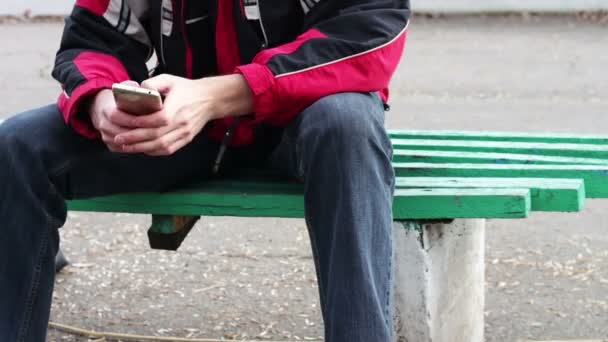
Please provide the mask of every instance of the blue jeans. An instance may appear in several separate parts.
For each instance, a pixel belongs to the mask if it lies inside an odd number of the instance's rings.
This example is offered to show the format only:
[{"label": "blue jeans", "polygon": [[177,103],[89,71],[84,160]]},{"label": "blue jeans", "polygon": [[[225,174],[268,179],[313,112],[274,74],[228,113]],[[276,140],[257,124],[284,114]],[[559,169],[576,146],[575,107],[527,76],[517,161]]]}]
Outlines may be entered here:
[{"label": "blue jeans", "polygon": [[[306,216],[318,278],[326,342],[392,342],[392,223],[391,208],[394,178],[391,162],[392,147],[383,126],[384,114],[382,103],[376,94],[345,93],[325,97],[304,110],[292,123],[278,134],[275,142],[249,148],[229,149],[224,169],[236,168],[247,164],[264,163],[304,182]],[[65,199],[81,198],[127,192],[161,191],[188,180],[208,177],[218,150],[218,144],[201,134],[183,149],[169,157],[155,157],[110,153],[101,142],[89,140],[76,134],[64,123],[56,106],[52,105],[13,116],[0,127],[0,342],[40,342],[45,340],[54,284],[54,257],[58,249],[59,239],[58,230],[66,221]]]}]

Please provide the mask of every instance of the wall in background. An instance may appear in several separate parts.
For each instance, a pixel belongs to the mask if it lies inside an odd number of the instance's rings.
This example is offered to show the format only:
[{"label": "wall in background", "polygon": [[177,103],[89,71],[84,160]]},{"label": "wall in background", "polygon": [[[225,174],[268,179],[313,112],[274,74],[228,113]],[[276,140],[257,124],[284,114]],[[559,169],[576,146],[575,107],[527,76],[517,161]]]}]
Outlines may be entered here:
[{"label": "wall in background", "polygon": [[0,15],[22,15],[27,10],[31,10],[33,15],[64,15],[70,12],[70,10],[75,1],[73,0],[0,0]]},{"label": "wall in background", "polygon": [[[412,0],[414,10],[424,12],[460,13],[473,12],[494,12],[517,11],[562,12],[589,10],[608,10],[608,0]],[[63,15],[68,13],[75,0],[0,0],[0,15],[22,15],[26,10],[30,10],[33,15]]]},{"label": "wall in background", "polygon": [[459,13],[474,13],[505,12],[562,12],[593,11],[608,10],[608,0],[412,0],[412,5],[414,10],[424,12]]}]

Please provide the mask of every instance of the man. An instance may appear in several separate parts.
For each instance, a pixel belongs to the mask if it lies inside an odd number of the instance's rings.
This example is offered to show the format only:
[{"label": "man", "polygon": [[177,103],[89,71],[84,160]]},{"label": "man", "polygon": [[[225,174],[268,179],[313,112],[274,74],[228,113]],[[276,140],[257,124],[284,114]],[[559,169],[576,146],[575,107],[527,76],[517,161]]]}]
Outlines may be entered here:
[{"label": "man", "polygon": [[[78,0],[66,24],[53,75],[64,87],[57,104],[16,115],[0,126],[0,275],[0,341],[44,341],[52,297],[54,260],[59,240],[57,230],[66,220],[65,200],[125,192],[164,190],[187,179],[208,177],[246,166],[267,164],[305,183],[306,222],[309,228],[318,278],[326,342],[392,342],[391,283],[391,210],[394,176],[391,164],[391,146],[383,126],[388,83],[403,52],[409,15],[408,0],[250,0],[194,1]],[[164,109],[146,116],[134,116],[117,109],[110,89],[112,84],[131,80],[165,94]],[[159,62],[150,79],[145,63],[155,51]]]}]

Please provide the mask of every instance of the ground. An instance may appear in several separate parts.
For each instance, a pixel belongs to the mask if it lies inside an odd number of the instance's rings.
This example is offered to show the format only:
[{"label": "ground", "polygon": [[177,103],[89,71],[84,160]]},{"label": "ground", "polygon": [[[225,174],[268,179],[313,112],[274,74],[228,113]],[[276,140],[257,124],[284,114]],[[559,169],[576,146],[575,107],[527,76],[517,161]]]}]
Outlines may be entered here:
[{"label": "ground", "polygon": [[[74,264],[58,276],[51,321],[97,330],[169,336],[274,340],[302,340],[319,338],[322,334],[314,271],[305,226],[302,220],[264,219],[203,218],[178,253],[150,251],[145,234],[150,218],[140,215],[71,213],[62,233],[64,250]],[[388,128],[509,130],[606,134],[608,127],[608,37],[606,24],[570,17],[512,17],[416,19],[411,25],[405,57],[392,83],[392,109],[387,115]],[[487,289],[486,340],[490,342],[523,340],[576,339],[608,337],[608,225],[607,201],[593,200],[581,214],[535,214],[527,220],[490,220],[487,231]],[[53,101],[59,89],[49,76],[61,31],[61,23],[0,24],[0,87],[3,91],[0,118]],[[87,341],[51,329],[48,341]]]}]

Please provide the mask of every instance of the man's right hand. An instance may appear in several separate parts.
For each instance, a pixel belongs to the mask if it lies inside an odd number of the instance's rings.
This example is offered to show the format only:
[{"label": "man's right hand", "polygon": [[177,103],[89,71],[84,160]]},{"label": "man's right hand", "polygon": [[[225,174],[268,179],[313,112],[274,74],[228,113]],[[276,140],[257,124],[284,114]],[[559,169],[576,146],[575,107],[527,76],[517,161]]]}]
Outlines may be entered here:
[{"label": "man's right hand", "polygon": [[[135,116],[129,114],[118,109],[112,92],[109,88],[100,91],[93,97],[89,107],[89,113],[91,121],[94,127],[100,132],[102,140],[108,147],[111,152],[124,152],[121,145],[115,143],[115,136],[130,130],[134,127],[131,123]],[[130,81],[124,82],[130,85],[137,85],[137,83]]]}]

